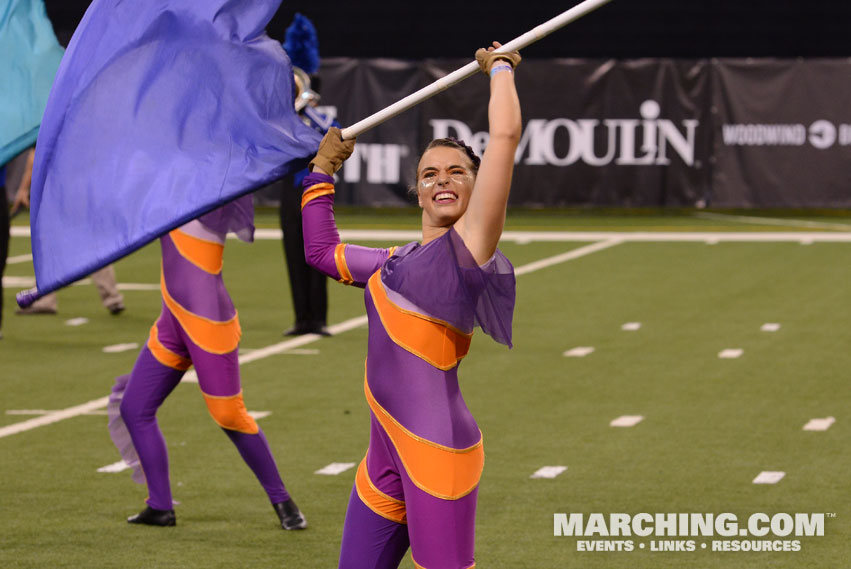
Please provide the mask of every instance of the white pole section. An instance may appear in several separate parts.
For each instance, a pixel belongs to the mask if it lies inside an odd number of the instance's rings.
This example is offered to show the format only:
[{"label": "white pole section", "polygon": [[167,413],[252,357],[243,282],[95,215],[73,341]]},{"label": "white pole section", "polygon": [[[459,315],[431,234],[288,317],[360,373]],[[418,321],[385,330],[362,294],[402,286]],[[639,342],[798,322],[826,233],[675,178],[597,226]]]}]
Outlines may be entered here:
[{"label": "white pole section", "polygon": [[[449,74],[378,112],[342,130],[342,139],[349,139],[357,136],[445,90],[451,86],[473,75],[480,70],[478,62],[474,61]],[[502,46],[496,52],[514,51],[522,49],[607,3],[612,0],[586,0]]]}]

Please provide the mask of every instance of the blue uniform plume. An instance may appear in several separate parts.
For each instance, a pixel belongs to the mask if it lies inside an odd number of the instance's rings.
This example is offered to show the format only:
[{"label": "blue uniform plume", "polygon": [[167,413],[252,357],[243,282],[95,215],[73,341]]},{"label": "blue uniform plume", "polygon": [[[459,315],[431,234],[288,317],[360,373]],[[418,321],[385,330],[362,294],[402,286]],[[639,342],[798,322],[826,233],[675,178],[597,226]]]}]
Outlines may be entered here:
[{"label": "blue uniform plume", "polygon": [[148,0],[144,2],[94,0],[77,29],[59,69],[46,107],[37,147],[31,198],[32,243],[37,291],[18,295],[21,305],[79,279],[137,249],[177,226],[304,166],[317,149],[321,134],[303,124],[294,111],[292,66],[280,44],[266,36],[265,29],[281,0]]},{"label": "blue uniform plume", "polygon": [[300,13],[296,13],[293,21],[286,31],[283,46],[289,56],[293,66],[300,68],[310,75],[318,71],[320,62],[318,38],[315,27],[309,19]]}]

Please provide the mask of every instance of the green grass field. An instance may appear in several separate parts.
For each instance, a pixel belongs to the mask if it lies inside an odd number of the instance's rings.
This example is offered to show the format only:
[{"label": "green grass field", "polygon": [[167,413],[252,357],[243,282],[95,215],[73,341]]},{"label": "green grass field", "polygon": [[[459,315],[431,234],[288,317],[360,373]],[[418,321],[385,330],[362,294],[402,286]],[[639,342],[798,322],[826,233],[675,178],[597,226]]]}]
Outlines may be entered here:
[{"label": "green grass field", "polygon": [[[710,215],[563,211],[511,213],[507,231],[604,231],[615,237],[637,232],[707,232],[721,240],[624,241],[580,256],[590,241],[507,241],[500,247],[518,268],[574,250],[576,258],[520,271],[512,351],[478,333],[459,373],[465,398],[484,432],[487,461],[480,488],[477,529],[477,568],[851,568],[851,331],[851,240],[811,241],[810,234],[841,238],[849,217],[812,214],[753,221],[750,214]],[[194,383],[179,386],[161,409],[159,419],[169,445],[178,527],[169,529],[129,526],[123,518],[142,509],[146,490],[131,481],[129,472],[97,472],[120,459],[108,436],[103,409],[0,437],[0,567],[185,568],[241,567],[336,568],[344,513],[355,470],[330,477],[314,472],[333,462],[359,462],[367,446],[368,413],[362,390],[366,329],[361,327],[241,366],[248,409],[272,413],[259,420],[274,450],[286,484],[310,521],[307,532],[282,532],[258,484],[210,417]],[[44,415],[20,413],[64,410],[108,396],[115,376],[130,372],[137,350],[104,354],[105,345],[143,343],[160,307],[158,291],[124,291],[127,312],[113,318],[101,305],[92,285],[60,290],[58,316],[16,316],[13,297],[19,286],[7,286],[0,352],[0,430]],[[580,537],[553,536],[554,513],[735,513],[742,523],[752,513],[826,513],[824,537],[762,538],[800,540],[800,552],[714,552],[699,545],[732,538],[695,537],[696,552],[650,552],[651,537],[633,537],[633,552],[578,552]],[[266,239],[247,245],[233,240],[226,250],[224,276],[241,316],[243,355],[281,342],[292,316],[280,241]],[[120,283],[158,283],[160,252],[154,244],[116,264]],[[416,215],[354,210],[339,216],[342,228],[416,229]],[[363,315],[362,291],[329,283],[330,325]],[[734,231],[763,237],[773,232],[800,233],[804,241],[725,241],[723,234]],[[32,264],[23,260],[7,266],[6,277],[32,277]],[[540,467],[562,465],[568,469],[553,479],[530,479]],[[611,427],[609,422],[625,414],[645,417],[632,428]],[[803,431],[808,420],[835,417],[827,431]],[[786,472],[777,484],[753,484],[762,471]],[[28,254],[29,239],[14,237],[10,257]],[[273,212],[259,213],[258,227],[276,228]],[[564,357],[574,347],[594,347],[586,357]],[[718,358],[724,349],[743,349],[741,358]],[[638,331],[621,330],[628,321],[642,323]],[[88,318],[82,326],[67,326],[67,319]],[[776,332],[761,331],[764,323],[780,323]]]}]

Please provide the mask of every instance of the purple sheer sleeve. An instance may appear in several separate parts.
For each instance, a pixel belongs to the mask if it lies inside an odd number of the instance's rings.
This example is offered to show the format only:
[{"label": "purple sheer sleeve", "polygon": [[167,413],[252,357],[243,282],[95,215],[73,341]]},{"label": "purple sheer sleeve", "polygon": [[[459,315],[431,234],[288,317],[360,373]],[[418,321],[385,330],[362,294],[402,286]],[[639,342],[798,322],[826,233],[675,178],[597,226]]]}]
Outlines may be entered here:
[{"label": "purple sheer sleeve", "polygon": [[515,300],[515,278],[513,266],[498,249],[488,262],[479,267],[458,233],[451,229],[446,234],[424,246],[416,247],[408,251],[401,250],[389,260],[382,270],[382,280],[387,287],[430,315],[451,323],[460,329],[470,331],[476,325],[498,342],[511,346],[512,323]]},{"label": "purple sheer sleeve", "polygon": [[230,232],[235,233],[240,240],[247,242],[254,242],[254,214],[253,199],[251,194],[247,194],[198,218],[201,223],[216,233],[226,234]]},{"label": "purple sheer sleeve", "polygon": [[305,258],[308,264],[323,273],[343,283],[363,287],[371,275],[380,268],[390,255],[389,250],[346,244],[341,243],[334,216],[333,207],[333,177],[314,172],[306,176],[303,181],[304,198],[309,200],[302,206],[302,221],[305,250]]}]

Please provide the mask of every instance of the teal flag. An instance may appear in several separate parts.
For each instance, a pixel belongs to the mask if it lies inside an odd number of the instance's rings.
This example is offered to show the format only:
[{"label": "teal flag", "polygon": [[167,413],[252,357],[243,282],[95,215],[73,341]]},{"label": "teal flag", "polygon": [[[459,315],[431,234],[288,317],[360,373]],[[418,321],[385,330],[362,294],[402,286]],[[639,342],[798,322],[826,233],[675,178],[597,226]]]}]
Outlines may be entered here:
[{"label": "teal flag", "polygon": [[64,52],[56,39],[51,23],[47,17],[43,0],[0,0],[0,75],[0,165],[4,164],[19,153],[35,143],[53,81]]}]

